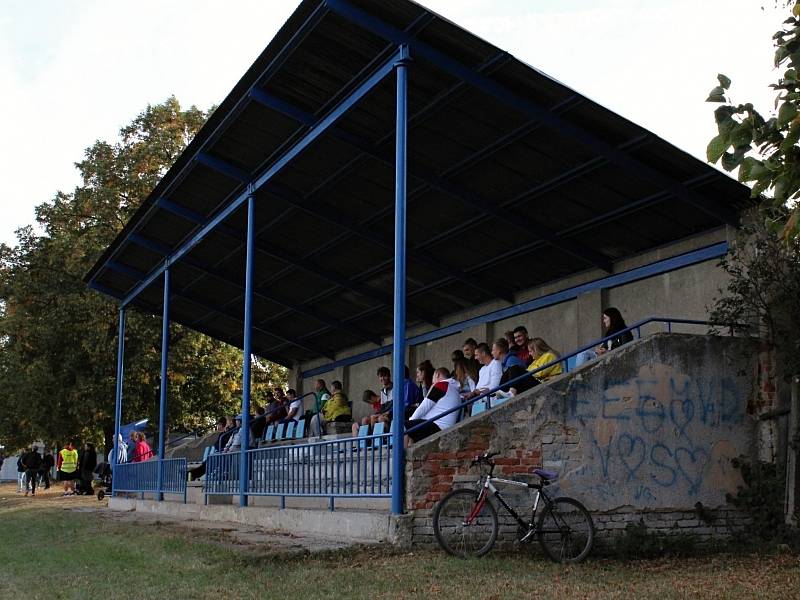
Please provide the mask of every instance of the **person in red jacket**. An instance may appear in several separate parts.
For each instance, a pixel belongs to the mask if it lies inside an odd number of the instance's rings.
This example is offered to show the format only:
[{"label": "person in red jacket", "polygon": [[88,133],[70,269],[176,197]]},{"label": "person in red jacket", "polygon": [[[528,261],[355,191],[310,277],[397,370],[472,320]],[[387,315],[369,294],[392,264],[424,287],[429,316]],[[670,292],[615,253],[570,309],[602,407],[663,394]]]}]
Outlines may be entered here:
[{"label": "person in red jacket", "polygon": [[148,460],[153,456],[153,452],[146,440],[146,435],[142,432],[136,432],[135,439],[137,443],[132,456],[129,462],[142,462]]}]

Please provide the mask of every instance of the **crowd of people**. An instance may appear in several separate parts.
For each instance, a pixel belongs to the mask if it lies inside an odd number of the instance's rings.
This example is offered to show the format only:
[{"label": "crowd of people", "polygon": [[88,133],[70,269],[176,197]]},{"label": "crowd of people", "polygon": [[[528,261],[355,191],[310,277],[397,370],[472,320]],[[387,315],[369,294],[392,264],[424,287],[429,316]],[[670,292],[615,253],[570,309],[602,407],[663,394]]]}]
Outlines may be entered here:
[{"label": "crowd of people", "polygon": [[[384,423],[384,431],[390,430],[394,412],[394,401],[402,402],[407,445],[455,425],[461,415],[460,406],[468,400],[487,395],[488,402],[511,397],[563,373],[564,366],[559,353],[540,337],[529,337],[526,327],[519,325],[490,344],[469,338],[451,354],[452,366],[435,368],[429,359],[417,364],[413,380],[406,365],[401,386],[395,386],[390,369],[384,365],[376,370],[378,390],[366,389],[360,399],[370,407],[369,414],[353,423],[352,405],[339,380],[332,381],[329,388],[324,379],[315,380],[314,409],[306,409],[303,400],[294,389],[285,390],[279,387],[267,392],[264,404],[255,405],[255,413],[249,420],[249,447],[257,447],[269,425],[305,422],[312,436],[320,436],[336,423],[349,424],[354,438],[363,425],[372,433],[376,424]],[[633,340],[618,309],[609,307],[602,314],[603,336],[611,339],[576,356],[576,366]],[[216,425],[215,453],[241,452],[243,414],[218,418]],[[138,462],[151,458],[153,453],[142,432],[133,432],[127,446],[119,440],[120,462]],[[201,476],[204,469],[202,465],[192,470],[192,476]],[[395,398],[395,389],[402,389],[402,398]]]},{"label": "crowd of people", "polygon": [[[452,366],[435,368],[429,359],[417,364],[413,380],[407,365],[403,374],[401,399],[406,430],[411,429],[405,443],[417,441],[455,424],[460,415],[456,408],[465,401],[493,392],[488,398],[489,402],[514,396],[563,373],[564,365],[559,360],[560,354],[541,337],[529,337],[526,327],[519,325],[490,344],[469,338],[451,354]],[[257,446],[268,426],[305,420],[312,436],[318,436],[327,431],[332,423],[350,424],[352,435],[356,436],[363,425],[371,432],[376,424],[383,423],[385,432],[392,426],[395,387],[389,367],[381,366],[376,373],[378,390],[365,389],[360,399],[370,407],[369,414],[353,423],[352,405],[339,380],[332,381],[329,389],[324,379],[315,381],[315,410],[307,410],[294,389],[277,388],[267,393],[265,405],[255,407],[255,414],[250,420],[250,447]],[[612,339],[576,356],[577,366],[633,339],[618,309],[610,307],[602,313],[603,335]],[[217,424],[218,438],[214,448],[218,452],[238,452],[241,448],[242,415],[220,418]]]},{"label": "crowd of people", "polygon": [[97,454],[93,443],[86,443],[80,453],[76,448],[73,442],[69,442],[54,457],[50,450],[45,448],[43,454],[39,453],[39,448],[35,446],[24,449],[17,461],[18,478],[17,493],[35,496],[37,487],[43,485],[45,490],[51,487],[51,471],[55,468],[58,481],[63,485],[63,496],[70,496],[79,493],[92,493],[93,472],[97,464]]}]

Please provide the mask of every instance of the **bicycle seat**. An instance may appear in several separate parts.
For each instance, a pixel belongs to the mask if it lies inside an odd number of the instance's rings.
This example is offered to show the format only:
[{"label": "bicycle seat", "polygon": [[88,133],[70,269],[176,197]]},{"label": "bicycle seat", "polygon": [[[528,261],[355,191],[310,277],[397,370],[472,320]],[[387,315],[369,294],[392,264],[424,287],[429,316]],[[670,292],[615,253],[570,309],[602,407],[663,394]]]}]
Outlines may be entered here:
[{"label": "bicycle seat", "polygon": [[542,469],[536,468],[532,472],[544,480],[554,480],[558,478],[558,473],[546,471]]}]

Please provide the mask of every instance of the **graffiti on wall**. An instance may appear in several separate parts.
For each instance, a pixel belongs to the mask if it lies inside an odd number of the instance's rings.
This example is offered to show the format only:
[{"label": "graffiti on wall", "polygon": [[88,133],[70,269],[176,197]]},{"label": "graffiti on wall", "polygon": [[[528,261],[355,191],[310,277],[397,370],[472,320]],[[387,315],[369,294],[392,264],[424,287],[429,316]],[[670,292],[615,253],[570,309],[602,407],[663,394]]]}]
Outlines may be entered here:
[{"label": "graffiti on wall", "polygon": [[556,436],[552,444],[542,444],[545,460],[561,462],[566,470],[565,484],[578,487],[608,504],[667,505],[672,501],[701,500],[708,502],[723,501],[725,491],[735,491],[740,477],[731,465],[731,458],[743,453],[747,447],[745,416],[746,399],[735,378],[710,376],[692,378],[666,365],[651,365],[641,368],[636,377],[622,381],[606,381],[600,386],[590,380],[572,380],[567,398],[567,421],[575,430],[579,443],[566,443],[565,436]]}]

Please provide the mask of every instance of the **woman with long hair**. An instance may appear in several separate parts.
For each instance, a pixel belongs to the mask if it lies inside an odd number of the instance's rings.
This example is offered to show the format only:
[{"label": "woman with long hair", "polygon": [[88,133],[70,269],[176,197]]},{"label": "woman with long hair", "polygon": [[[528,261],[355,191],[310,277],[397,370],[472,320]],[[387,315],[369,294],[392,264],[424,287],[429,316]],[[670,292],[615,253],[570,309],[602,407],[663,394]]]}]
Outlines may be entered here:
[{"label": "woman with long hair", "polygon": [[604,310],[602,314],[603,337],[608,337],[618,332],[622,332],[592,349],[582,352],[576,356],[576,367],[609,351],[617,348],[633,340],[633,337],[630,331],[623,331],[627,326],[619,310],[614,307],[609,307]]},{"label": "woman with long hair", "polygon": [[434,368],[430,360],[426,359],[417,365],[416,374],[416,381],[422,394],[422,398],[426,397],[432,385],[432,381],[434,372]]},{"label": "woman with long hair", "polygon": [[[528,340],[528,345],[533,361],[528,367],[528,371],[534,371],[558,359],[560,354],[554,350],[540,337],[535,337]],[[544,381],[562,373],[562,363],[559,362],[536,373],[535,377],[541,381]]]},{"label": "woman with long hair", "polygon": [[454,378],[460,383],[460,394],[468,394],[474,391],[476,386],[477,377],[473,377],[473,375],[470,371],[470,363],[465,358],[461,358],[454,361],[453,379]]}]

